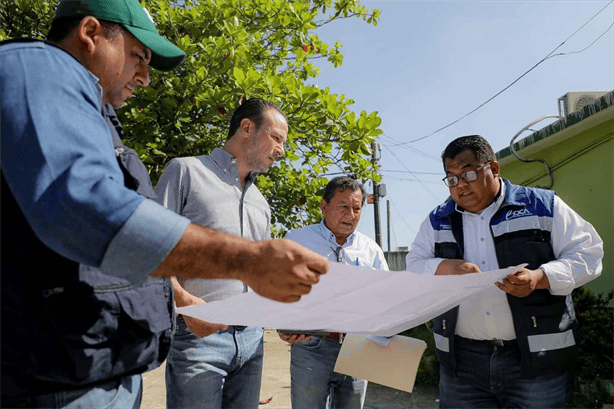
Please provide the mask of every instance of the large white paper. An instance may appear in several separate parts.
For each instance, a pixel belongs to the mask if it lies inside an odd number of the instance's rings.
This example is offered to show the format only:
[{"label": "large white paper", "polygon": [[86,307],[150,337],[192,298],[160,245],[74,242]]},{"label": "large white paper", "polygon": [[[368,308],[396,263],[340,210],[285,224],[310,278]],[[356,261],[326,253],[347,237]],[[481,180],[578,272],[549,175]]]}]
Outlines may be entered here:
[{"label": "large white paper", "polygon": [[231,325],[244,325],[293,330],[324,330],[338,332],[372,334],[390,336],[428,321],[457,305],[465,299],[486,288],[493,286],[495,282],[520,269],[520,266],[486,272],[461,275],[437,276],[418,274],[406,271],[382,271],[331,262],[329,270],[312,289],[311,293],[302,297],[300,301],[293,303],[283,303],[266,299],[253,292],[245,293],[223,300],[204,304],[178,308],[178,313],[215,323]]}]

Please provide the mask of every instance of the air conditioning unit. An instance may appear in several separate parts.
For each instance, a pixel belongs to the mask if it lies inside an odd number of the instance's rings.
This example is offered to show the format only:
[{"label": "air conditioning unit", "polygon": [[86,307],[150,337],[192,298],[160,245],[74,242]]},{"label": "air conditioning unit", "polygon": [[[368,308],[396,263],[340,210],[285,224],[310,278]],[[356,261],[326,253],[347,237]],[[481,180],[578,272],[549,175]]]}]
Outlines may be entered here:
[{"label": "air conditioning unit", "polygon": [[570,92],[564,95],[558,99],[558,106],[559,116],[564,117],[568,116],[571,113],[580,110],[585,106],[592,103],[602,96],[608,93],[608,91],[604,91],[602,92]]}]

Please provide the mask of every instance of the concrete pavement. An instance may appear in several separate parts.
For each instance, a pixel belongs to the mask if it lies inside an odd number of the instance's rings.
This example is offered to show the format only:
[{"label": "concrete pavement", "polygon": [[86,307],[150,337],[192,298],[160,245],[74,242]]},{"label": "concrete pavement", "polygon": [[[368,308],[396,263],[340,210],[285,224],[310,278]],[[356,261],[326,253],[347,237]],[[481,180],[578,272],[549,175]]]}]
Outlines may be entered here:
[{"label": "concrete pavement", "polygon": [[[290,392],[290,346],[279,338],[274,330],[266,330],[264,337],[264,362],[262,384],[260,398],[261,402],[260,409],[278,409],[291,407]],[[385,409],[434,408],[438,407],[437,396],[437,388],[415,386],[412,394],[389,388],[369,382],[364,409]],[[143,375],[144,392],[141,408],[146,409],[162,409],[166,407],[166,398],[164,377],[165,365]]]}]

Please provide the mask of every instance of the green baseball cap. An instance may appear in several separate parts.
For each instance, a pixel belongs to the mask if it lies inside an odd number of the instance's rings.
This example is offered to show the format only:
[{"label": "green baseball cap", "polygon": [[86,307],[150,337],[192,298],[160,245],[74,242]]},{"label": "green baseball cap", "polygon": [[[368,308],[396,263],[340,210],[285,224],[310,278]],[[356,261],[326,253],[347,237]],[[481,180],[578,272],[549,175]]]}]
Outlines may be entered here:
[{"label": "green baseball cap", "polygon": [[120,24],[152,52],[152,57],[149,65],[155,69],[162,71],[169,71],[177,67],[182,61],[186,54],[159,34],[151,16],[140,4],[137,0],[62,0],[58,5],[54,19],[62,17],[91,16],[103,20]]}]

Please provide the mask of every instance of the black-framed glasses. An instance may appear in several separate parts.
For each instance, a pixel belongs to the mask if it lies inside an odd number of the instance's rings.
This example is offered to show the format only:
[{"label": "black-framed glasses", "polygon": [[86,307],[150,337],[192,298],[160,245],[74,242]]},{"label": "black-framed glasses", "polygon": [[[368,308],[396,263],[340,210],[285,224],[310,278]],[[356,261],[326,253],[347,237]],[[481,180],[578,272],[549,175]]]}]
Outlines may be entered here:
[{"label": "black-framed glasses", "polygon": [[342,246],[338,246],[336,249],[332,247],[331,248],[336,257],[336,261],[338,262],[342,262],[343,259],[342,254]]},{"label": "black-framed glasses", "polygon": [[475,181],[480,170],[485,169],[490,166],[491,162],[487,162],[487,163],[474,170],[468,171],[460,175],[461,176],[451,175],[447,176],[442,179],[448,187],[454,187],[458,184],[461,179],[468,183]]}]

